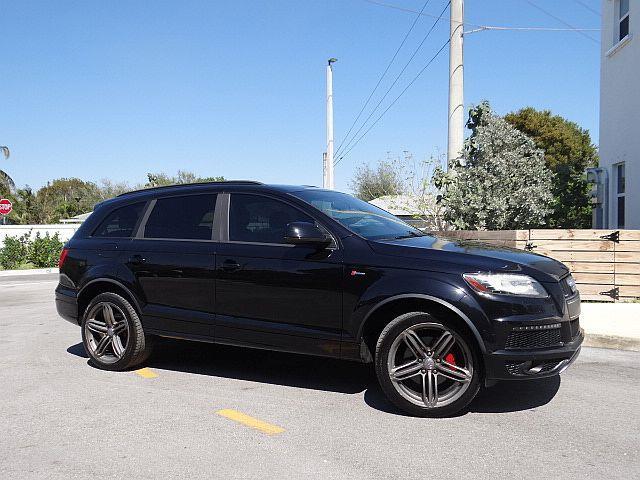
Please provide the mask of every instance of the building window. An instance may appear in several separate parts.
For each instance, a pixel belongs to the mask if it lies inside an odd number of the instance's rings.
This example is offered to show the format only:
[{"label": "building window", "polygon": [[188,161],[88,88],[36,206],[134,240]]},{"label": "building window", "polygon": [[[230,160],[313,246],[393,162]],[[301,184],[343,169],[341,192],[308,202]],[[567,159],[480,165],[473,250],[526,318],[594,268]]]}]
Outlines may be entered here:
[{"label": "building window", "polygon": [[618,5],[618,37],[617,42],[622,40],[629,35],[629,0],[619,0]]},{"label": "building window", "polygon": [[616,206],[617,228],[625,229],[625,193],[626,189],[625,180],[626,180],[625,173],[625,166],[624,162],[619,164],[615,165],[616,179]]}]

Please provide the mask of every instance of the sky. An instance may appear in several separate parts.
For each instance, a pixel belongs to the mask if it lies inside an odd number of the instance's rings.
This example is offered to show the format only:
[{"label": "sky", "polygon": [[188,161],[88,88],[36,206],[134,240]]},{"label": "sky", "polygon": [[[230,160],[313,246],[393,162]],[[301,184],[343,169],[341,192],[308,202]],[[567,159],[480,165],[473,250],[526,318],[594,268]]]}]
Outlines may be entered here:
[{"label": "sky", "polygon": [[[202,176],[223,176],[229,179],[251,179],[272,183],[322,185],[322,153],[325,149],[325,68],[328,57],[339,58],[334,65],[335,142],[338,146],[417,15],[413,13],[373,4],[364,0],[102,1],[52,1],[0,0],[0,145],[10,146],[11,158],[0,165],[19,185],[42,186],[54,178],[73,177],[96,181],[103,178],[135,184],[145,181],[147,172],[190,170]],[[599,32],[589,32],[595,42],[575,32],[485,31],[465,35],[465,106],[488,100],[499,115],[527,106],[550,110],[588,129],[597,145],[599,96]],[[336,168],[336,188],[347,192],[356,167],[408,151],[419,159],[446,152],[447,126],[448,48],[430,66]],[[567,28],[562,22],[533,7],[527,0],[466,0],[465,21],[479,25],[524,26]],[[530,0],[574,27],[600,29],[600,0]],[[379,110],[384,110],[448,38],[448,9]],[[373,108],[436,20],[422,15],[369,105]],[[405,9],[420,10],[425,0],[379,0]],[[430,0],[424,12],[437,17],[448,1]]]}]

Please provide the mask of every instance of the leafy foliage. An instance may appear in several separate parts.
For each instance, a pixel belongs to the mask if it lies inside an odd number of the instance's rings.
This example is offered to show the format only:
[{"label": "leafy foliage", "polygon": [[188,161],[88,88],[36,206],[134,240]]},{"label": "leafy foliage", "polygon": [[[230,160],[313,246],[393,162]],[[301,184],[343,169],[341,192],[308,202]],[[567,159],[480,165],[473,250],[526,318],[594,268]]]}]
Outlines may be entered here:
[{"label": "leafy foliage", "polygon": [[51,237],[47,232],[43,238],[37,231],[35,238],[31,239],[31,231],[19,237],[5,237],[3,246],[0,250],[0,266],[4,269],[14,269],[22,267],[26,264],[30,264],[38,268],[49,268],[57,266],[58,261],[63,245],[57,233]]},{"label": "leafy foliage", "polygon": [[486,229],[491,230],[529,228],[543,225],[547,216],[552,212],[552,172],[546,167],[542,150],[538,149],[532,139],[492,112],[488,103],[484,102],[480,105],[471,109],[467,126],[472,132],[465,145],[462,158],[451,165],[446,173],[440,169],[434,175],[435,184],[442,191],[441,202],[445,208],[445,219],[458,229]]},{"label": "leafy foliage", "polygon": [[39,217],[37,223],[56,223],[61,219],[68,218],[83,213],[92,211],[96,203],[100,202],[100,193],[96,184],[92,182],[88,182],[75,178],[62,178],[51,182],[37,192],[36,203],[37,206],[36,213]]},{"label": "leafy foliage", "polygon": [[387,160],[385,161],[380,161],[375,168],[365,164],[358,167],[354,177],[350,185],[351,189],[355,192],[355,196],[365,201],[369,201],[380,197],[392,195],[398,195],[402,193],[404,189],[404,181],[402,177],[401,168],[398,161]]},{"label": "leafy foliage", "polygon": [[381,199],[393,210],[401,210],[411,215],[417,226],[431,230],[445,230],[449,228],[443,217],[443,206],[437,202],[437,191],[432,183],[433,172],[438,168],[444,159],[432,156],[422,160],[416,159],[410,152],[405,151],[403,157],[399,156],[395,158],[388,154],[387,159],[377,163],[375,168],[366,165],[359,168],[351,183],[351,187],[357,197],[367,201]]},{"label": "leafy foliage", "polygon": [[9,222],[16,224],[36,224],[57,223],[62,219],[69,218],[79,214],[91,212],[96,204],[131,190],[163,185],[225,180],[224,177],[200,177],[191,172],[179,170],[176,176],[170,176],[164,173],[148,173],[148,183],[132,186],[126,182],[114,182],[105,178],[97,183],[85,181],[77,178],[64,178],[54,180],[35,192],[28,186],[11,192],[0,180],[0,195],[8,197],[12,201],[14,208],[8,218]]},{"label": "leafy foliage", "polygon": [[28,259],[29,245],[29,240],[30,234],[27,233],[18,238],[14,237],[5,237],[2,248],[0,250],[0,266],[4,269],[14,269],[19,267],[26,263]]},{"label": "leafy foliage", "polygon": [[160,186],[179,184],[197,183],[215,181],[225,181],[224,177],[220,176],[216,177],[200,177],[193,173],[193,172],[178,170],[177,175],[173,176],[170,176],[165,173],[147,173],[148,182],[144,186],[144,188],[148,188]]},{"label": "leafy foliage", "polygon": [[[0,169],[0,193],[13,192],[15,189],[15,184],[12,178],[4,171]],[[0,152],[5,159],[9,159],[10,153],[9,148],[5,146],[0,146]]]},{"label": "leafy foliage", "polygon": [[33,265],[39,268],[45,268],[57,266],[60,254],[64,244],[60,241],[58,233],[54,234],[51,238],[47,232],[43,238],[38,231],[32,242],[28,246],[28,259]]},{"label": "leafy foliage", "polygon": [[591,228],[591,206],[589,202],[589,185],[586,179],[585,170],[589,167],[596,166],[598,162],[597,148],[592,144],[589,132],[576,124],[546,110],[541,111],[528,107],[505,116],[505,120],[535,141],[536,146],[544,150],[547,167],[554,173],[552,192],[553,196],[552,211],[545,220],[550,228]]}]

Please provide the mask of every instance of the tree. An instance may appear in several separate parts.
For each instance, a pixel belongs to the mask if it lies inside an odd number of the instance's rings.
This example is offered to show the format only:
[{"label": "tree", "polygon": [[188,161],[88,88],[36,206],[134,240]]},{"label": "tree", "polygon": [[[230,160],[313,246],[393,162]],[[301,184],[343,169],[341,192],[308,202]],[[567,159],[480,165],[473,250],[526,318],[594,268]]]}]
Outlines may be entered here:
[{"label": "tree", "polygon": [[193,173],[194,172],[178,170],[177,175],[171,176],[163,172],[155,173],[148,173],[147,176],[148,180],[143,188],[148,188],[160,186],[179,184],[195,183],[217,181],[224,181],[224,177],[220,176],[216,177],[200,177]]},{"label": "tree", "polygon": [[441,189],[441,201],[446,209],[445,219],[459,229],[486,229],[490,230],[530,228],[543,225],[546,217],[551,213],[552,196],[551,192],[553,175],[545,164],[543,151],[537,148],[533,140],[492,112],[488,102],[484,102],[470,111],[467,126],[472,132],[465,145],[462,158],[451,165],[446,173],[439,169],[435,175],[436,186]]},{"label": "tree", "polygon": [[404,168],[406,175],[406,180],[404,184],[405,196],[405,204],[391,204],[406,210],[415,212],[414,219],[420,220],[425,229],[435,231],[445,231],[451,228],[444,218],[445,208],[438,200],[438,192],[434,184],[433,179],[435,172],[439,170],[444,158],[431,156],[423,160],[415,161],[412,154],[405,151]]},{"label": "tree", "polygon": [[390,195],[398,195],[403,192],[404,182],[402,175],[402,167],[399,161],[387,159],[388,160],[378,162],[377,166],[373,168],[367,164],[359,166],[349,187],[355,192],[355,196],[365,201],[370,201],[377,198]]},{"label": "tree", "polygon": [[113,181],[109,179],[101,179],[98,185],[100,200],[103,201],[117,196],[135,189],[135,187],[131,187],[129,183],[125,182],[121,182]]},{"label": "tree", "polygon": [[13,204],[13,209],[8,218],[11,222],[19,224],[30,224],[37,223],[38,216],[36,195],[35,195],[30,186],[25,186],[24,188],[16,190],[14,194],[8,195]]},{"label": "tree", "polygon": [[98,186],[92,182],[87,182],[77,178],[64,178],[54,180],[39,190],[36,195],[36,217],[37,223],[57,223],[60,219],[67,218],[83,213],[91,212],[96,204],[102,200]]},{"label": "tree", "polygon": [[[0,168],[0,191],[5,192],[5,191],[12,192],[15,190],[15,184],[12,178],[4,171]],[[10,153],[9,148],[5,146],[0,146],[0,152],[5,159],[9,159]]]},{"label": "tree", "polygon": [[558,115],[553,115],[549,110],[539,111],[530,107],[505,115],[506,121],[533,139],[538,147],[544,151],[547,167],[555,174],[552,188],[553,198],[553,212],[546,217],[547,225],[552,228],[591,228],[591,208],[589,194],[590,187],[587,181],[585,172],[588,167],[596,166],[598,162],[597,148],[593,145],[588,131]]}]

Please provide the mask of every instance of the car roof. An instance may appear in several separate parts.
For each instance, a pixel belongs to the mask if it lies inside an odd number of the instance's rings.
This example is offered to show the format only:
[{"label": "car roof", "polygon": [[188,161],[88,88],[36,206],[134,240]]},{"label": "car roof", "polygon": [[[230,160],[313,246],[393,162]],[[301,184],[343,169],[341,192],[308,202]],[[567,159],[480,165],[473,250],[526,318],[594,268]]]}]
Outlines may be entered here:
[{"label": "car roof", "polygon": [[289,193],[309,189],[317,189],[317,187],[305,185],[264,184],[260,182],[247,180],[230,180],[228,181],[219,181],[172,185],[146,188],[124,193],[112,199],[107,200],[101,203],[101,206],[119,203],[128,203],[131,201],[153,198],[159,195],[181,193],[191,193],[201,191],[223,191],[229,187],[236,189],[250,191],[264,191],[262,192],[274,191],[284,193]]}]

